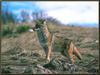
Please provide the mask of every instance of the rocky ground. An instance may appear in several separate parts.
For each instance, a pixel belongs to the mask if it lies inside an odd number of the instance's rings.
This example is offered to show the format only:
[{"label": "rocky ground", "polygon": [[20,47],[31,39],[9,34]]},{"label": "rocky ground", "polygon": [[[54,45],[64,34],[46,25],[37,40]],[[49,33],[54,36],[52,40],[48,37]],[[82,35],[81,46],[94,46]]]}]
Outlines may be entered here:
[{"label": "rocky ground", "polygon": [[52,58],[50,62],[48,63],[45,59],[45,55],[44,51],[40,45],[38,39],[36,35],[36,32],[28,32],[28,31],[24,33],[19,34],[13,37],[7,37],[7,36],[2,38],[1,49],[1,73],[22,74],[73,74],[71,73],[76,74],[94,74],[99,72],[99,30],[96,28],[90,28],[72,27],[58,26],[52,27],[51,25],[50,30],[53,32],[55,32],[61,35],[62,36],[73,39],[75,41],[75,45],[77,46],[79,50],[82,55],[83,58],[80,62],[80,60],[76,58],[76,64],[74,65],[68,63],[67,58],[63,57],[60,52],[53,52],[51,58]]}]

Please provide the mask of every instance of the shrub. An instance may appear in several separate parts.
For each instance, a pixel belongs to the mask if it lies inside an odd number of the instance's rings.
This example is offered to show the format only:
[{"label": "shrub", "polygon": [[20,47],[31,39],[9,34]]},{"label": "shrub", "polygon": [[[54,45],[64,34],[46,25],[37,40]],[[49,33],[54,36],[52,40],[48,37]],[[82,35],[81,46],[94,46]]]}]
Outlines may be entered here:
[{"label": "shrub", "polygon": [[12,34],[13,32],[13,31],[8,25],[4,25],[6,26],[3,26],[2,35],[4,36],[8,34]]},{"label": "shrub", "polygon": [[16,28],[16,32],[19,33],[25,32],[31,27],[23,25],[21,26],[17,26]]},{"label": "shrub", "polygon": [[3,36],[7,36],[6,35],[9,37],[17,37],[18,36],[18,32],[19,33],[25,32],[29,30],[30,26],[26,25],[16,26],[10,24],[8,25],[4,25],[2,26],[2,30],[0,34]]}]

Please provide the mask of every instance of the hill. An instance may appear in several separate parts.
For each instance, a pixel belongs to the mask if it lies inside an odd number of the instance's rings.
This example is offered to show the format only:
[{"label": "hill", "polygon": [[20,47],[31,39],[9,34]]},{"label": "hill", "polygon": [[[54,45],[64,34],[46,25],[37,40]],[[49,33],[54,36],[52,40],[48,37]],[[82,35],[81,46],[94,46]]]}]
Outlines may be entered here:
[{"label": "hill", "polygon": [[[45,61],[45,55],[44,51],[40,45],[38,40],[36,32],[31,32],[27,31],[27,32],[19,34],[18,36],[14,37],[4,37],[2,38],[1,49],[1,72],[4,73],[12,73],[16,74],[31,73],[38,74],[53,73],[57,74],[59,73],[68,74],[71,72],[67,69],[69,68],[61,69],[57,69],[53,67],[50,68],[42,67],[48,64]],[[98,73],[99,69],[99,36],[99,29],[95,28],[86,28],[76,27],[66,26],[54,25],[50,23],[49,26],[48,24],[50,30],[52,33],[56,33],[60,35],[74,40],[75,44],[78,48],[81,53],[83,58],[82,61],[76,59],[76,65],[78,68],[74,73],[78,74],[87,73],[85,74],[92,73]],[[59,61],[60,57],[62,60],[63,56],[58,52],[53,52],[52,55],[52,59],[55,58],[57,58]],[[57,64],[57,63],[58,62],[54,63]],[[62,67],[61,65],[60,67]],[[58,65],[59,67],[59,64]]]}]

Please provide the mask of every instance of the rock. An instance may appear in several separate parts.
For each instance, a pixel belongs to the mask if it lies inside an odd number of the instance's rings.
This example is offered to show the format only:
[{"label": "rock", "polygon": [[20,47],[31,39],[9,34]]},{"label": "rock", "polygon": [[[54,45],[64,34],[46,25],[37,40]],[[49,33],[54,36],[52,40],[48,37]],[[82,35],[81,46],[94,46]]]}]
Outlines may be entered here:
[{"label": "rock", "polygon": [[72,73],[76,71],[78,71],[78,67],[75,65],[71,64],[65,61],[67,60],[63,59],[59,59],[55,58],[53,59],[48,63],[43,66],[43,67],[47,68],[51,70],[62,71],[70,71],[68,72]]},{"label": "rock", "polygon": [[60,65],[54,60],[51,60],[50,62],[44,65],[45,68],[54,69],[52,70],[57,70],[58,68],[56,67]]},{"label": "rock", "polygon": [[50,62],[44,65],[45,68],[48,68],[52,70],[64,70],[63,64],[60,60],[56,59],[52,59]]}]

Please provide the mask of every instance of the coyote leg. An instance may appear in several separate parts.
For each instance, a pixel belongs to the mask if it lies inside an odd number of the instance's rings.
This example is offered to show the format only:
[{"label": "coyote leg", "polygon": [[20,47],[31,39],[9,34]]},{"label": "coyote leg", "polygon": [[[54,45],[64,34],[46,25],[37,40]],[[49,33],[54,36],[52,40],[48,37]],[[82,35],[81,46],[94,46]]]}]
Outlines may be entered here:
[{"label": "coyote leg", "polygon": [[73,64],[75,63],[75,56],[79,58],[81,61],[82,57],[80,53],[74,44],[71,42],[70,47],[68,51],[69,56]]},{"label": "coyote leg", "polygon": [[51,51],[51,46],[48,47],[47,59],[49,61],[50,61]]},{"label": "coyote leg", "polygon": [[51,45],[52,41],[52,37],[53,36],[49,35],[50,37],[48,39],[48,48],[47,59],[48,60],[50,61],[51,52],[52,50],[51,51],[52,48],[51,47],[52,43]]},{"label": "coyote leg", "polygon": [[73,52],[74,46],[72,42],[71,42],[68,52],[70,60],[71,60],[72,64],[75,64],[74,56]]},{"label": "coyote leg", "polygon": [[74,50],[73,52],[81,61],[82,57],[76,46],[74,46]]}]

